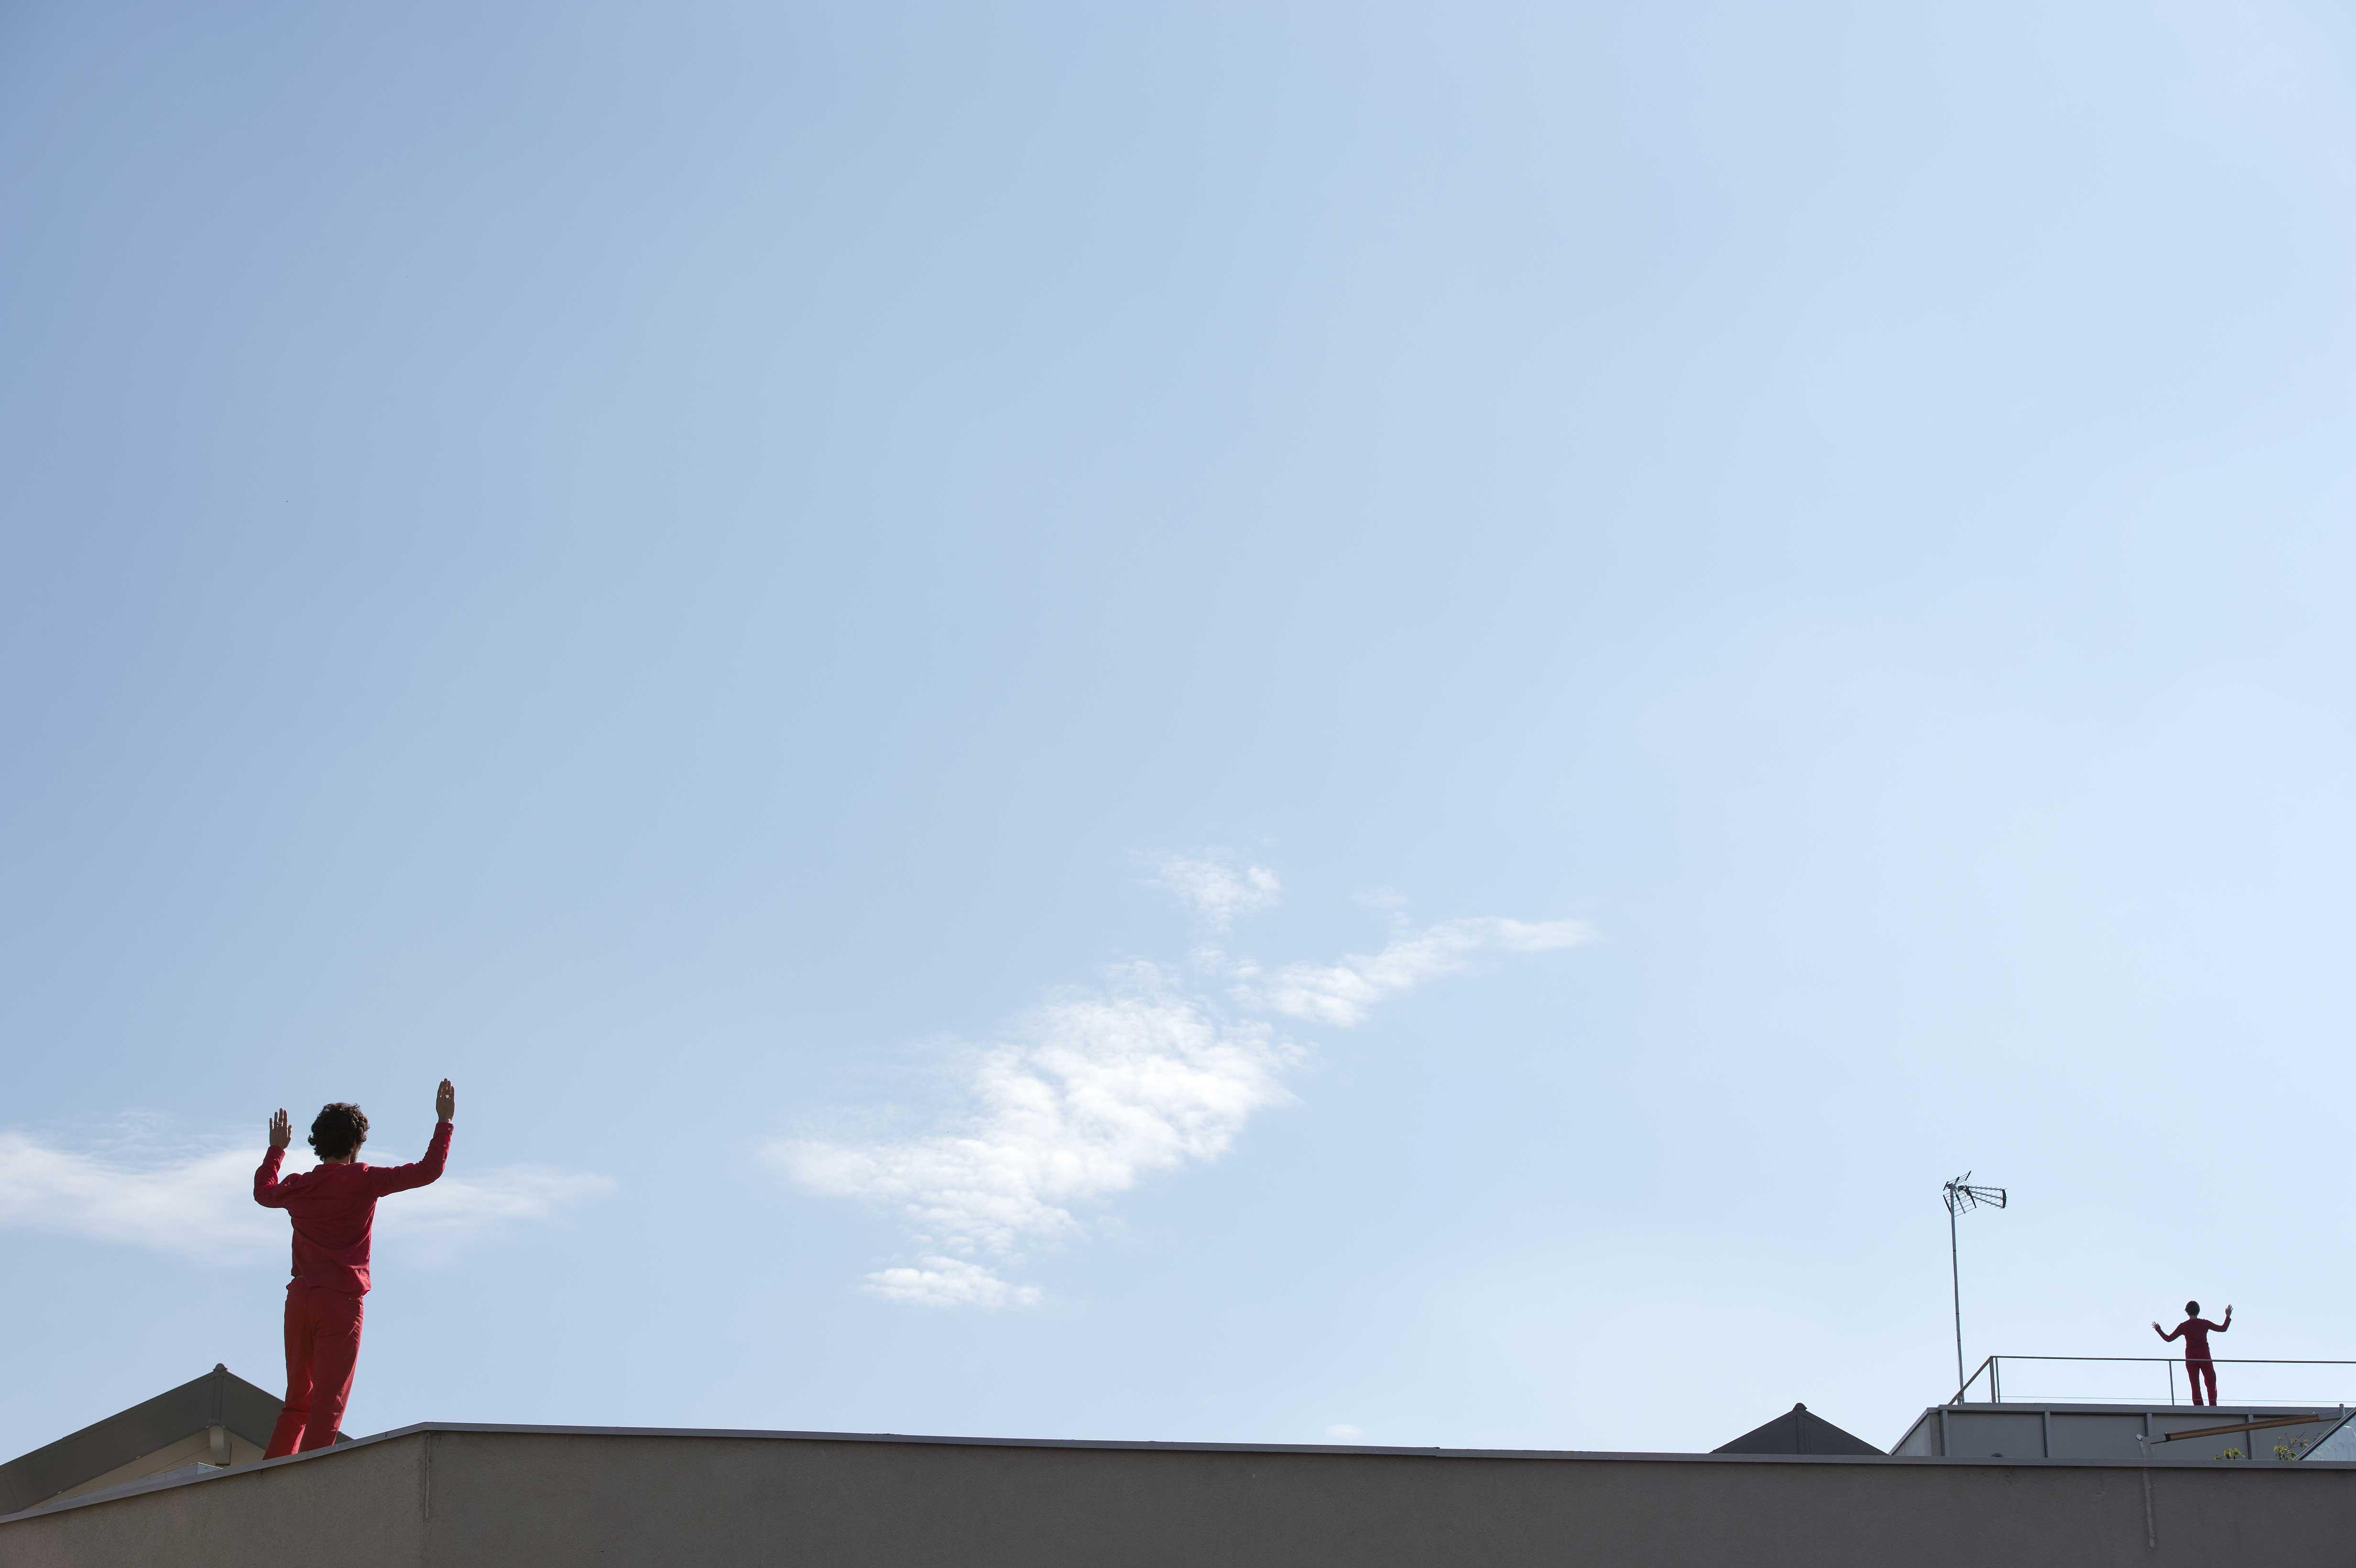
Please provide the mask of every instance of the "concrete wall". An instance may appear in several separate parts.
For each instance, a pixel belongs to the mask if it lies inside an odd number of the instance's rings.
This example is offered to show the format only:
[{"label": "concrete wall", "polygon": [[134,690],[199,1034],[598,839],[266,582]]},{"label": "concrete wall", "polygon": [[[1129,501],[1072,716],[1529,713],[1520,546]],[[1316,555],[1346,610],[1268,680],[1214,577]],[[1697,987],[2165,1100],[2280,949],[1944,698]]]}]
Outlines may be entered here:
[{"label": "concrete wall", "polygon": [[[2182,1565],[2345,1558],[2356,1513],[2356,1467],[2312,1465],[2145,1469],[2105,1462],[1933,1460],[1770,1456],[1462,1455],[1382,1451],[1025,1444],[745,1435],[425,1427],[155,1490],[0,1520],[0,1563],[8,1568],[247,1567],[258,1560],[331,1561],[345,1568],[572,1568],[584,1563],[836,1568],[1151,1568],[1448,1565],[1805,1564],[1806,1568]],[[2157,1550],[2146,1546],[2146,1483]]]},{"label": "concrete wall", "polygon": [[425,1559],[421,1481],[428,1444],[423,1433],[402,1440],[338,1447],[314,1457],[277,1460],[187,1481],[99,1500],[75,1500],[0,1522],[0,1564],[7,1568],[78,1568],[81,1565],[184,1565],[187,1568],[250,1568],[273,1563],[335,1564],[340,1568],[419,1568]]}]

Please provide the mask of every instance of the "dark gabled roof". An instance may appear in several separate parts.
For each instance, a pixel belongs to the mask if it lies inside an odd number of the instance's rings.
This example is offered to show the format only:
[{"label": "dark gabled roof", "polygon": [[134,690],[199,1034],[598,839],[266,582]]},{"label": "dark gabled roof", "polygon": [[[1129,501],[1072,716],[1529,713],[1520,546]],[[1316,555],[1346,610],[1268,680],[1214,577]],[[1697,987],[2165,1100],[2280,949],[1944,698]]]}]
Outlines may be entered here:
[{"label": "dark gabled roof", "polygon": [[1783,1454],[1851,1455],[1879,1454],[1883,1451],[1809,1412],[1804,1403],[1795,1403],[1792,1410],[1713,1450],[1721,1454]]},{"label": "dark gabled roof", "polygon": [[283,1404],[279,1398],[229,1372],[219,1363],[210,1372],[0,1466],[0,1515],[26,1509],[217,1424],[259,1446],[265,1446]]}]

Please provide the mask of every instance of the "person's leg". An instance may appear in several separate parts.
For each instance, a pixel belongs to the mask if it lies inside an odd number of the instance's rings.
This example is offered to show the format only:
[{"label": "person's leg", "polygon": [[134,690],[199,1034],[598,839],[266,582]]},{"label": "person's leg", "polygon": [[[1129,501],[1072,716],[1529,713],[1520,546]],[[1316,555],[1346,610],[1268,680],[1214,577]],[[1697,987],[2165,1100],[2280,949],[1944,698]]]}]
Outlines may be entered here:
[{"label": "person's leg", "polygon": [[[2187,1379],[2194,1406],[2213,1405],[2213,1370],[2207,1360],[2188,1359],[2186,1364]],[[2208,1385],[2204,1398],[2204,1379]]]},{"label": "person's leg", "polygon": [[339,1428],[354,1376],[363,1318],[363,1299],[322,1293],[314,1352],[312,1412],[299,1448],[305,1452],[331,1445]]},{"label": "person's leg", "polygon": [[2213,1361],[2205,1360],[2199,1364],[2200,1377],[2206,1386],[2207,1404],[2213,1409],[2218,1403],[2217,1382]]},{"label": "person's leg", "polygon": [[273,1458],[294,1453],[305,1433],[314,1377],[314,1323],[305,1307],[308,1293],[296,1288],[287,1293],[284,1317],[286,1391],[283,1408],[265,1449],[264,1458]]}]

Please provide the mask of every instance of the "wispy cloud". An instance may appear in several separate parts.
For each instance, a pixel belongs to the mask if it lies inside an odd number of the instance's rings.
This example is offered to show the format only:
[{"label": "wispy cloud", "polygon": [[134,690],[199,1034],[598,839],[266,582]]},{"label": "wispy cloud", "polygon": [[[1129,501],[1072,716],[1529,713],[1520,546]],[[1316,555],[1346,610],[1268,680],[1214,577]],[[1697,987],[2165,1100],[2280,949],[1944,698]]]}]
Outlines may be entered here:
[{"label": "wispy cloud", "polygon": [[426,1261],[442,1262],[484,1236],[514,1225],[551,1221],[575,1203],[613,1194],[618,1186],[610,1176],[531,1165],[517,1165],[488,1168],[478,1176],[446,1174],[432,1185],[395,1195],[380,1202],[376,1224],[378,1236],[395,1243],[412,1245]]},{"label": "wispy cloud", "polygon": [[1376,955],[1348,955],[1333,965],[1292,963],[1263,977],[1248,972],[1239,991],[1243,997],[1284,1016],[1345,1028],[1364,1022],[1375,1004],[1430,981],[1465,971],[1483,952],[1530,953],[1569,948],[1592,939],[1592,928],[1575,921],[1531,922],[1493,917],[1446,921],[1419,932],[1402,933]]},{"label": "wispy cloud", "polygon": [[[1078,1237],[1091,1211],[1150,1176],[1220,1158],[1257,1113],[1291,1100],[1283,1076],[1307,1054],[1267,1014],[1347,1029],[1365,1021],[1375,1004],[1430,980],[1468,970],[1483,953],[1529,953],[1568,948],[1590,938],[1582,923],[1480,917],[1401,932],[1378,954],[1264,970],[1250,960],[1230,961],[1215,947],[1197,950],[1193,972],[1140,961],[1117,969],[1098,987],[1061,992],[1012,1021],[992,1042],[952,1055],[943,1068],[950,1109],[932,1129],[909,1137],[876,1139],[780,1138],[762,1151],[771,1164],[806,1191],[890,1206],[905,1217],[920,1261],[864,1275],[865,1289],[888,1300],[935,1306],[1023,1307],[1041,1299],[1036,1287],[1011,1284],[976,1258],[1018,1259],[1025,1247]],[[1274,901],[1280,885],[1273,872],[1191,859],[1165,863],[1161,879],[1215,924]]]},{"label": "wispy cloud", "polygon": [[958,1070],[964,1107],[942,1131],[911,1139],[858,1144],[795,1140],[770,1145],[767,1157],[809,1191],[894,1204],[915,1222],[925,1243],[950,1251],[1012,1253],[1024,1242],[1069,1236],[1080,1228],[1073,1208],[1127,1190],[1142,1176],[1224,1154],[1252,1113],[1287,1099],[1280,1076],[1290,1051],[1266,1023],[1223,1016],[1155,965],[1140,963],[1118,972],[1103,990],[1058,996],[1016,1020],[1001,1041],[970,1056]]},{"label": "wispy cloud", "polygon": [[[0,1227],[42,1231],[227,1262],[286,1245],[286,1219],[252,1202],[252,1178],[262,1151],[238,1147],[168,1152],[156,1148],[152,1130],[133,1137],[95,1139],[77,1149],[19,1132],[0,1132]],[[535,1167],[505,1167],[473,1174],[446,1174],[434,1185],[387,1199],[379,1210],[378,1234],[384,1240],[417,1243],[428,1254],[439,1254],[500,1225],[548,1220],[567,1205],[614,1190],[608,1177]],[[310,1168],[311,1157],[290,1150],[288,1171]]]},{"label": "wispy cloud", "polygon": [[1281,900],[1281,882],[1274,871],[1258,865],[1237,867],[1222,855],[1206,858],[1171,858],[1161,862],[1152,880],[1153,883],[1172,892],[1191,907],[1202,921],[1215,929],[1225,930],[1239,916],[1274,906]]},{"label": "wispy cloud", "polygon": [[1038,1305],[1042,1295],[1036,1286],[1011,1285],[985,1265],[956,1258],[931,1256],[920,1260],[921,1266],[898,1266],[866,1275],[862,1283],[873,1295],[905,1304],[936,1307],[969,1307],[991,1309]]},{"label": "wispy cloud", "polygon": [[269,1237],[265,1215],[250,1200],[251,1175],[259,1154],[224,1150],[159,1164],[130,1164],[112,1157],[56,1147],[20,1133],[0,1133],[0,1224],[193,1254],[251,1251]]}]

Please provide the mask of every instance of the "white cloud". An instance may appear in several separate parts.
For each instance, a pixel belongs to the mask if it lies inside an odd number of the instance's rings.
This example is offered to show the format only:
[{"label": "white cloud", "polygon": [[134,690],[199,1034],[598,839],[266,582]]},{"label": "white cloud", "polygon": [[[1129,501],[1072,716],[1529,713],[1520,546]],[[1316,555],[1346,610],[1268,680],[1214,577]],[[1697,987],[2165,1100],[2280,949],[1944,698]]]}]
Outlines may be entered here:
[{"label": "white cloud", "polygon": [[477,1177],[447,1174],[430,1186],[400,1193],[380,1201],[376,1222],[380,1235],[446,1239],[468,1236],[499,1223],[548,1221],[568,1204],[613,1193],[617,1184],[608,1176],[536,1166],[510,1166],[491,1168]]},{"label": "white cloud", "polygon": [[1349,955],[1334,965],[1295,963],[1264,976],[1255,969],[1241,969],[1246,984],[1238,989],[1246,1001],[1290,1017],[1346,1028],[1364,1022],[1374,1004],[1433,979],[1462,972],[1483,952],[1528,953],[1569,948],[1592,939],[1592,928],[1577,921],[1533,922],[1491,917],[1451,920],[1397,937],[1377,955]]},{"label": "white cloud", "polygon": [[1337,1444],[1359,1444],[1364,1442],[1366,1435],[1363,1429],[1350,1424],[1333,1424],[1324,1428],[1324,1436],[1328,1442]]},{"label": "white cloud", "polygon": [[1042,1293],[1034,1286],[1011,1285],[984,1265],[955,1258],[930,1256],[920,1260],[922,1267],[900,1266],[868,1274],[862,1282],[869,1292],[885,1299],[906,1304],[937,1307],[970,1307],[991,1309],[1038,1305]]},{"label": "white cloud", "polygon": [[0,1225],[67,1233],[94,1240],[195,1254],[246,1252],[271,1240],[270,1221],[284,1221],[252,1204],[250,1181],[260,1153],[225,1150],[143,1167],[51,1146],[20,1133],[0,1133]]},{"label": "white cloud", "polygon": [[1200,919],[1215,929],[1225,930],[1236,917],[1274,906],[1280,899],[1282,889],[1275,872],[1257,865],[1237,869],[1218,859],[1172,858],[1162,862],[1153,879],[1154,884],[1171,891],[1191,906]]},{"label": "white cloud", "polygon": [[[146,1139],[98,1144],[92,1151],[71,1149],[19,1132],[0,1132],[0,1227],[42,1231],[224,1261],[287,1245],[285,1216],[253,1203],[251,1186],[261,1149],[229,1147],[171,1156],[153,1153]],[[419,1240],[438,1253],[502,1223],[546,1220],[565,1204],[614,1190],[610,1178],[532,1167],[508,1167],[468,1175],[446,1175],[432,1186],[391,1196],[379,1207],[378,1232],[383,1239]],[[311,1157],[290,1151],[287,1171],[310,1168]]]},{"label": "white cloud", "polygon": [[971,1057],[959,1071],[967,1106],[948,1129],[914,1139],[858,1144],[781,1140],[765,1150],[771,1161],[809,1191],[895,1204],[942,1248],[1009,1253],[1025,1241],[1068,1236],[1080,1228],[1073,1209],[1129,1189],[1141,1176],[1222,1155],[1253,1113],[1289,1098],[1279,1079],[1290,1051],[1265,1023],[1220,1018],[1204,1000],[1175,988],[1159,966],[1130,965],[1103,992],[1058,997],[1025,1015],[1003,1041]]},{"label": "white cloud", "polygon": [[[996,1042],[951,1057],[944,1075],[954,1106],[933,1129],[898,1139],[777,1139],[763,1148],[764,1158],[806,1191],[886,1205],[903,1214],[920,1260],[864,1275],[865,1289],[888,1300],[934,1306],[1024,1307],[1041,1300],[1037,1288],[1011,1284],[973,1257],[1013,1258],[1026,1246],[1077,1238],[1088,1211],[1152,1175],[1220,1158],[1256,1113],[1291,1099],[1282,1076],[1305,1055],[1260,1014],[1274,1013],[1348,1028],[1383,998],[1470,966],[1480,954],[1565,949],[1590,937],[1583,923],[1484,918],[1451,921],[1397,937],[1377,955],[1267,969],[1207,944],[1196,947],[1182,969],[1138,962],[1116,972],[1101,988],[1061,994],[1014,1020]],[[1215,926],[1275,901],[1280,887],[1273,871],[1183,859],[1164,863],[1159,877]]]}]

